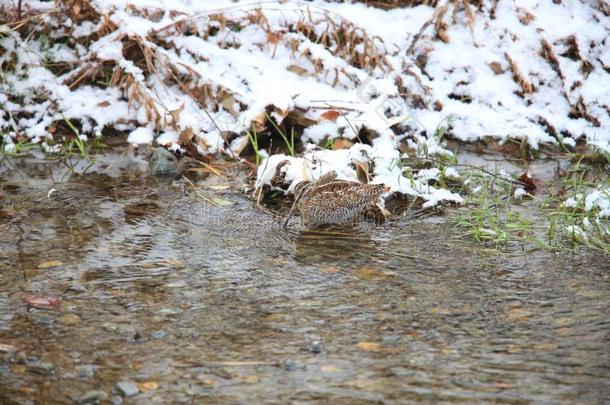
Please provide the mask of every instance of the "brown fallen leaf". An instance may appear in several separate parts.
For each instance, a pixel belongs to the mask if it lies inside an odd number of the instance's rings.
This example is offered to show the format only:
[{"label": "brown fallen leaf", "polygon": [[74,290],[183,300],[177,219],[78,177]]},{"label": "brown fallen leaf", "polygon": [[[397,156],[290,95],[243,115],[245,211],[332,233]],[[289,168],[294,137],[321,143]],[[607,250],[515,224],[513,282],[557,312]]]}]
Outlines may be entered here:
[{"label": "brown fallen leaf", "polygon": [[369,175],[369,163],[367,162],[363,162],[355,159],[351,159],[356,169],[356,173],[359,181],[364,184],[368,184],[370,180]]},{"label": "brown fallen leaf", "polygon": [[306,69],[300,66],[296,65],[291,65],[286,68],[287,70],[300,76],[307,76],[309,73]]},{"label": "brown fallen leaf", "polygon": [[347,139],[342,138],[338,138],[333,140],[332,147],[333,150],[337,150],[348,149],[352,147],[354,143],[351,141]]},{"label": "brown fallen leaf", "polygon": [[273,44],[277,44],[282,38],[283,34],[280,32],[268,32],[267,35],[267,42]]},{"label": "brown fallen leaf", "polygon": [[326,373],[331,373],[340,372],[341,370],[340,368],[330,365],[323,365],[321,368],[322,371]]},{"label": "brown fallen leaf", "polygon": [[251,375],[244,378],[243,381],[244,382],[248,384],[254,384],[258,382],[259,380],[257,375]]},{"label": "brown fallen leaf", "polygon": [[52,309],[57,307],[61,302],[61,298],[57,297],[47,296],[46,297],[34,295],[27,295],[22,297],[22,301],[26,304],[32,307],[40,309]]},{"label": "brown fallen leaf", "polygon": [[492,71],[497,75],[503,74],[504,73],[504,69],[502,67],[501,63],[497,62],[498,61],[494,61],[490,63],[489,62],[489,66]]},{"label": "brown fallen leaf", "polygon": [[323,113],[322,113],[320,117],[326,120],[332,121],[336,121],[338,117],[342,116],[341,115],[341,112],[336,110],[329,110]]},{"label": "brown fallen leaf", "polygon": [[367,267],[363,267],[353,271],[354,275],[359,278],[367,281],[380,280],[385,280],[391,277],[391,275],[379,270],[372,268]]},{"label": "brown fallen leaf", "polygon": [[157,389],[159,384],[153,381],[147,381],[145,382],[141,382],[137,384],[138,388],[142,391],[152,391]]},{"label": "brown fallen leaf", "polygon": [[194,136],[194,132],[192,128],[190,127],[186,127],[185,129],[181,131],[179,137],[179,141],[181,145],[188,145],[191,141]]},{"label": "brown fallen leaf", "polygon": [[356,346],[361,350],[375,352],[379,351],[381,348],[380,344],[376,342],[361,342]]},{"label": "brown fallen leaf", "polygon": [[526,170],[518,179],[518,180],[524,183],[525,190],[529,192],[530,192],[536,189],[537,187],[535,183],[534,179]]},{"label": "brown fallen leaf", "polygon": [[39,269],[44,269],[52,267],[57,267],[63,265],[63,264],[61,261],[57,260],[50,260],[52,261],[48,261],[40,263],[37,267]]},{"label": "brown fallen leaf", "polygon": [[329,266],[319,269],[322,271],[322,272],[331,274],[338,273],[341,271],[340,269],[335,267]]}]

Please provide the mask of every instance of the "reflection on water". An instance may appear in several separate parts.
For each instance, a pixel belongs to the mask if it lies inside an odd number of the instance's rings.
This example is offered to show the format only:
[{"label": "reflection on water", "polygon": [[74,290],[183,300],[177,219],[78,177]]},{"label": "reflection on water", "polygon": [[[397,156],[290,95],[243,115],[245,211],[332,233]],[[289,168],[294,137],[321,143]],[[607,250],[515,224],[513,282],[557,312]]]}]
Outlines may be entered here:
[{"label": "reflection on water", "polygon": [[[488,253],[441,221],[391,222],[378,227],[365,223],[354,229],[303,230],[288,228],[255,207],[237,192],[223,196],[237,203],[229,208],[212,207],[194,194],[184,193],[182,185],[139,176],[124,168],[107,177],[103,170],[64,182],[49,179],[57,169],[24,168],[4,173],[0,241],[0,400],[7,403],[72,402],[97,389],[97,395],[117,402],[116,382],[134,382],[140,392],[129,400],[135,403],[200,402],[231,403],[347,403],[462,402],[549,403],[602,402],[609,396],[610,360],[610,286],[607,257],[555,255],[544,252],[524,253],[519,248],[500,254]],[[45,310],[28,308],[22,297],[34,294],[63,298],[59,309]],[[38,366],[36,361],[52,364],[52,373]]]}]

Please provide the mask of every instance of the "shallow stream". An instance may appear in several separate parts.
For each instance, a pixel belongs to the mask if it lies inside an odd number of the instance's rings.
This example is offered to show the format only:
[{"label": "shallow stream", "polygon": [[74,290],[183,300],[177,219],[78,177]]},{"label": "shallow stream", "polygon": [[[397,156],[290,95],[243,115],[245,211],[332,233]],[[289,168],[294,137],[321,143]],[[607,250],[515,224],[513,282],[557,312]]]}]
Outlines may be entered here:
[{"label": "shallow stream", "polygon": [[[499,252],[485,250],[439,215],[412,221],[390,221],[380,226],[363,222],[355,231],[302,231],[295,225],[284,231],[272,217],[243,196],[243,178],[200,180],[198,186],[235,203],[231,206],[213,207],[180,181],[159,180],[146,175],[139,164],[108,155],[79,176],[88,163],[30,160],[6,160],[0,172],[3,192],[0,203],[0,402],[9,404],[94,402],[157,403],[328,403],[337,404],[426,402],[431,403],[601,403],[610,400],[610,258],[597,253],[553,254],[545,251],[525,252],[517,244]],[[37,310],[30,304],[32,297],[62,299],[60,304]]]}]

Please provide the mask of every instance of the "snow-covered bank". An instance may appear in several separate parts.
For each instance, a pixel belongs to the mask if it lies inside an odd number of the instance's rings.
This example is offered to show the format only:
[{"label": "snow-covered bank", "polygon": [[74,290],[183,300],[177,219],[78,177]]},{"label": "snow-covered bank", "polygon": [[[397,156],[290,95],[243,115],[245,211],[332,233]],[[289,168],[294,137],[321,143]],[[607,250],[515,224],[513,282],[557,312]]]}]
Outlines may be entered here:
[{"label": "snow-covered bank", "polygon": [[[459,203],[459,196],[432,188],[427,180],[400,164],[405,149],[429,153],[448,153],[435,136],[440,125],[453,137],[470,142],[486,136],[523,139],[535,148],[541,143],[561,143],[571,147],[579,138],[610,154],[610,18],[601,3],[582,0],[557,3],[536,0],[491,2],[478,9],[465,2],[439,2],[436,7],[421,6],[384,11],[359,4],[326,2],[288,2],[178,1],[142,0],[135,4],[117,0],[43,2],[23,0],[27,20],[20,22],[5,8],[6,22],[0,29],[0,65],[2,69],[0,128],[7,148],[19,141],[49,142],[66,120],[75,124],[85,136],[99,136],[119,130],[130,133],[128,140],[135,144],[155,142],[174,149],[182,148],[203,154],[220,152],[241,153],[251,140],[245,133],[254,129],[261,137],[269,136],[270,118],[286,129],[296,126],[305,155],[291,158],[282,169],[289,183],[334,169],[344,178],[356,178],[357,162],[366,162],[371,169],[371,182],[390,185],[392,191],[422,196],[431,203],[446,199]],[[260,164],[258,184],[263,184],[274,174],[274,164],[285,159],[274,155]]]}]

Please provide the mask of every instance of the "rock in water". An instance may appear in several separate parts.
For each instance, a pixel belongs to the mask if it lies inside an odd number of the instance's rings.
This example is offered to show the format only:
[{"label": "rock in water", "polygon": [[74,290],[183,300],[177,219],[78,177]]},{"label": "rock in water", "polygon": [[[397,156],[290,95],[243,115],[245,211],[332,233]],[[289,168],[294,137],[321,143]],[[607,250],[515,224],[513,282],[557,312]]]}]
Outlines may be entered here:
[{"label": "rock in water", "polygon": [[180,173],[180,169],[177,163],[177,158],[169,151],[162,147],[158,147],[154,152],[150,159],[149,163],[151,174],[157,176],[164,176],[162,175],[171,176],[176,175]]},{"label": "rock in water", "polygon": [[51,375],[54,371],[54,366],[52,363],[39,361],[40,360],[35,360],[31,361],[26,361],[26,368],[31,372],[43,375]]},{"label": "rock in water", "polygon": [[116,388],[120,395],[127,398],[135,395],[139,393],[139,389],[135,383],[127,381],[125,381],[117,383]]},{"label": "rock in water", "polygon": [[82,396],[78,399],[78,403],[83,404],[95,404],[100,403],[100,400],[105,400],[107,397],[106,393],[102,391],[96,390],[91,390],[93,391],[89,391]]}]

